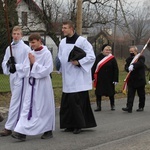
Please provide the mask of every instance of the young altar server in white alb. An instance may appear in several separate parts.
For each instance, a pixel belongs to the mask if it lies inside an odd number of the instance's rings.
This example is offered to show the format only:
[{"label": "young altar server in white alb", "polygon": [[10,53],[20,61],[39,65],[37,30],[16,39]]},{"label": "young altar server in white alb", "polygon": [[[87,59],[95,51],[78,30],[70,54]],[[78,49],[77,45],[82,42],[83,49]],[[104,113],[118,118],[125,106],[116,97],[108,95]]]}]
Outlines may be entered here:
[{"label": "young altar server in white alb", "polygon": [[10,104],[9,108],[9,112],[7,120],[5,124],[5,129],[3,129],[0,133],[1,136],[7,136],[12,134],[12,129],[13,131],[19,118],[23,101],[24,92],[25,90],[26,80],[20,71],[22,71],[23,67],[23,62],[28,56],[29,51],[30,53],[31,48],[23,42],[22,37],[22,30],[20,26],[15,26],[12,31],[12,36],[13,40],[11,44],[12,51],[12,55],[14,56],[11,56],[10,50],[10,46],[7,47],[2,64],[3,72],[4,74],[9,75],[10,82],[11,96]]},{"label": "young altar server in white alb", "polygon": [[22,73],[26,75],[26,77],[28,77],[27,89],[25,95],[24,102],[21,115],[19,120],[14,130],[16,133],[12,134],[12,137],[18,139],[22,141],[26,141],[26,135],[37,135],[43,133],[45,133],[40,137],[43,139],[51,138],[53,137],[52,132],[55,128],[55,112],[54,97],[51,78],[50,79],[50,74],[53,70],[53,62],[51,53],[47,48],[47,47],[42,45],[41,41],[41,37],[39,33],[34,33],[29,36],[29,42],[33,50],[33,52],[29,53],[29,58],[26,59],[24,63],[24,69]]},{"label": "young altar server in white alb", "polygon": [[88,90],[92,90],[92,87],[91,68],[95,60],[95,55],[92,46],[87,40],[87,39],[83,37],[76,34],[75,31],[74,25],[72,21],[65,21],[67,22],[63,22],[62,31],[65,37],[61,41],[59,46],[58,59],[59,57],[61,67],[59,71],[62,71],[63,89],[60,111],[60,128],[67,132],[69,131],[75,133],[73,134],[77,134],[80,133],[82,128],[85,128],[96,127],[96,124],[94,116],[91,108]]}]

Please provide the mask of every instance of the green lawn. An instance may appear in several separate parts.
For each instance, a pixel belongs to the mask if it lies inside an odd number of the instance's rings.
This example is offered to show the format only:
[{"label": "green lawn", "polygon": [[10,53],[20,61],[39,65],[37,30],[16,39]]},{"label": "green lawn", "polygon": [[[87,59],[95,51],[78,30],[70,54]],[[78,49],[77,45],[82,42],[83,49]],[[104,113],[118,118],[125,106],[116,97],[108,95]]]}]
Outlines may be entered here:
[{"label": "green lawn", "polygon": [[9,77],[5,75],[1,74],[0,75],[0,92],[6,92],[10,91]]},{"label": "green lawn", "polygon": [[[61,96],[62,90],[62,81],[61,74],[56,73],[58,72],[53,72],[52,75],[52,82],[54,90],[54,93],[56,105],[60,103]],[[118,98],[126,97],[126,95],[122,94],[122,89],[125,77],[127,74],[124,70],[124,60],[118,59],[117,62],[118,60],[119,72],[119,82],[116,86],[116,93],[115,97]],[[9,77],[5,75],[1,74],[0,75],[0,93],[10,92],[8,91],[10,91],[9,82]],[[90,94],[91,101],[95,101],[95,97],[94,90],[92,90],[91,89]],[[146,93],[150,93],[150,85],[147,84],[146,87]]]}]

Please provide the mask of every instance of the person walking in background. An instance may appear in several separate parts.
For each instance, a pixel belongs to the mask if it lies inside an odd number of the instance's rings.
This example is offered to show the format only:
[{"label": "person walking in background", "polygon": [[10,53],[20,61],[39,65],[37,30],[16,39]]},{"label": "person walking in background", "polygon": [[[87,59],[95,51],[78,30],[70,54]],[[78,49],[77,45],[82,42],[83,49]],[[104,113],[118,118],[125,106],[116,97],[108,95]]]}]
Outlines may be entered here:
[{"label": "person walking in background", "polygon": [[92,68],[92,77],[94,81],[95,93],[96,97],[97,109],[96,107],[95,111],[101,111],[101,104],[102,96],[108,96],[110,100],[110,102],[111,110],[115,110],[115,101],[114,97],[115,93],[115,86],[118,82],[119,71],[117,62],[115,58],[111,53],[112,53],[112,49],[109,45],[105,44],[102,48],[102,52],[98,55],[97,54],[96,60]]},{"label": "person walking in background", "polygon": [[76,134],[80,133],[82,128],[86,128],[95,127],[96,125],[95,119],[91,108],[88,90],[92,89],[92,87],[91,68],[95,60],[95,57],[93,49],[91,44],[83,37],[78,35],[75,31],[74,23],[71,21],[65,21],[67,22],[63,22],[62,31],[65,37],[61,41],[59,47],[58,55],[58,59],[60,60],[59,70],[62,74],[63,88],[60,110],[60,128],[67,132],[70,131]]},{"label": "person walking in background", "polygon": [[37,135],[43,133],[43,134],[40,139],[45,139],[52,138],[53,136],[52,132],[55,128],[55,110],[54,97],[51,78],[50,79],[50,74],[53,70],[53,62],[51,53],[47,48],[46,46],[42,45],[41,41],[41,37],[39,33],[34,33],[29,36],[29,42],[33,50],[29,55],[27,59],[23,62],[24,68],[22,74],[26,76],[28,80],[27,85],[27,89],[25,93],[24,101],[22,110],[19,121],[18,121],[16,126],[14,130],[16,133],[12,134],[12,137],[22,141],[26,141],[26,135]]},{"label": "person walking in background", "polygon": [[11,57],[10,51],[10,47],[7,47],[2,64],[3,72],[4,74],[9,75],[10,79],[10,83],[11,93],[12,94],[10,102],[8,118],[5,125],[5,129],[0,132],[0,135],[3,136],[7,136],[11,134],[13,129],[14,129],[19,118],[23,101],[23,97],[25,88],[25,80],[24,76],[21,75],[20,72],[22,70],[23,66],[22,64],[23,62],[27,57],[30,50],[30,47],[25,44],[22,39],[22,30],[19,26],[15,26],[12,31],[12,36],[13,40],[11,44],[13,57],[12,55]]},{"label": "person walking in background", "polygon": [[[138,55],[138,50],[136,46],[132,46],[129,48],[130,56],[126,59],[125,70],[125,71],[130,72],[131,72],[127,83],[127,90],[128,88],[127,97],[127,103],[125,108],[122,108],[123,111],[128,111],[126,112],[132,113],[133,104],[135,96],[136,90],[139,97],[139,105],[137,111],[139,112],[144,110],[145,102],[145,87],[146,83],[145,70],[145,57],[143,55],[139,56]],[[138,60],[135,62],[136,58]]]}]

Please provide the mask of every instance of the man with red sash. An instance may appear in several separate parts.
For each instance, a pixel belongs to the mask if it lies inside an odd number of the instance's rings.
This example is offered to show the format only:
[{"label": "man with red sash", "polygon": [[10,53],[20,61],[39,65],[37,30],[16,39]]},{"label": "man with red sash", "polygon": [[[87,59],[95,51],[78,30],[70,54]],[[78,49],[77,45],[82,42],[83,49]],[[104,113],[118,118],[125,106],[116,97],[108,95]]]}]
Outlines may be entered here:
[{"label": "man with red sash", "polygon": [[119,83],[118,82],[118,77],[119,71],[116,59],[115,58],[111,53],[111,47],[106,44],[102,46],[102,51],[96,58],[96,60],[92,68],[92,76],[94,81],[95,93],[96,97],[97,107],[95,110],[96,111],[101,111],[101,102],[102,96],[109,96],[111,108],[111,110],[115,110],[115,104],[114,100],[115,90],[115,84]]}]

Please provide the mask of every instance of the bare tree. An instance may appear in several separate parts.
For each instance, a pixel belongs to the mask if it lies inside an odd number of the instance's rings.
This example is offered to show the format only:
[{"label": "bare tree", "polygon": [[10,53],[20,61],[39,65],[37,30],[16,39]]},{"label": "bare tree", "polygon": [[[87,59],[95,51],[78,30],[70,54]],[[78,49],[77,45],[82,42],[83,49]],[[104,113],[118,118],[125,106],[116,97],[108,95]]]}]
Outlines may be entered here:
[{"label": "bare tree", "polygon": [[[123,28],[128,25],[127,24],[122,16],[129,15],[130,15],[128,10],[127,12],[127,10],[123,12],[121,6],[120,8],[116,8],[116,1],[114,0],[83,0],[82,6],[83,10],[83,21],[82,19],[83,28],[90,28],[96,26],[106,26],[108,25],[113,27],[114,24],[116,24],[122,28]],[[61,0],[42,0],[38,3],[40,3],[39,8],[40,6],[41,11],[35,12],[38,16],[40,19],[41,23],[43,22],[46,29],[46,34],[50,36],[56,44],[58,47],[59,41],[57,37],[57,33],[59,29],[61,32],[60,22],[64,21],[62,20],[70,19],[76,22],[77,12],[77,0],[68,0],[68,2]],[[117,21],[116,19],[114,13],[117,12],[118,16]],[[127,4],[125,0],[123,0],[123,5],[124,7],[126,3]],[[31,19],[31,24],[33,25],[32,21],[35,19]],[[28,1],[30,0],[26,0],[24,1]]]},{"label": "bare tree", "polygon": [[150,25],[149,27],[150,21],[149,14],[149,10],[146,11],[146,9],[138,9],[134,16],[134,18],[132,19],[130,24],[132,36],[134,41],[134,44],[140,44],[142,41],[143,40],[147,38],[149,38],[150,32]]}]

